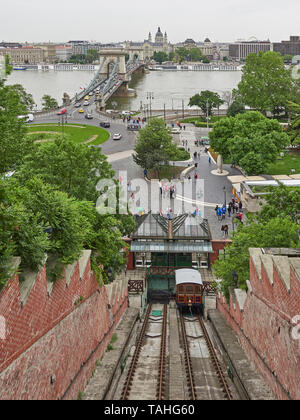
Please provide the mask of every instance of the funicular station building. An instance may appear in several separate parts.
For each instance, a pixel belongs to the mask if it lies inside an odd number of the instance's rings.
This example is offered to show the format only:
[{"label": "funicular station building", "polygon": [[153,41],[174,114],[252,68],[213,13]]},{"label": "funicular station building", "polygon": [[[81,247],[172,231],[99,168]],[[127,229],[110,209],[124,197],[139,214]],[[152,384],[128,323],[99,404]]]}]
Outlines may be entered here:
[{"label": "funicular station building", "polygon": [[131,257],[134,268],[144,268],[146,273],[146,285],[148,292],[148,299],[153,299],[156,297],[171,297],[175,295],[176,289],[175,270],[185,268],[199,270],[207,270],[210,265],[210,255],[213,251],[211,241],[211,233],[207,219],[202,219],[201,217],[187,214],[180,215],[171,219],[162,215],[149,213],[138,218],[138,224],[136,229],[132,236],[131,249]]}]

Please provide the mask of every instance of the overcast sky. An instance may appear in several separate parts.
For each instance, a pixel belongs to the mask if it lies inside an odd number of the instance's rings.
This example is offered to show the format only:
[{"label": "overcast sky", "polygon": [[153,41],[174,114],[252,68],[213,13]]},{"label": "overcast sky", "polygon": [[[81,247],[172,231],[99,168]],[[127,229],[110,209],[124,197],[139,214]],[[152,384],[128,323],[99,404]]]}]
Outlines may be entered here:
[{"label": "overcast sky", "polygon": [[203,41],[207,36],[212,41],[220,41],[231,42],[241,38],[246,40],[254,36],[262,40],[269,38],[273,42],[288,39],[290,35],[300,35],[300,0],[294,0],[156,0],[53,0],[49,1],[41,0],[0,0],[0,40],[26,42],[37,42],[41,41],[66,42],[72,39],[81,40],[94,40],[104,43],[128,40],[141,41],[148,37],[149,30],[154,38],[158,25],[163,32],[167,31],[169,42],[174,43],[183,41],[187,38],[192,38],[196,41]]}]

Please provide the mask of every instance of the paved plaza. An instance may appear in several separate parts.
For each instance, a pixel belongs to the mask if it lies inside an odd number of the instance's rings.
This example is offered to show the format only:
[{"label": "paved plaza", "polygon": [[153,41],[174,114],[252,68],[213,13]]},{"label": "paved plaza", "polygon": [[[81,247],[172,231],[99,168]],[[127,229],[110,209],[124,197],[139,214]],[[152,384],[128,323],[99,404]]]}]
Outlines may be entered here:
[{"label": "paved plaza", "polygon": [[[205,146],[195,146],[195,141],[201,139],[201,137],[208,136],[208,129],[198,128],[191,124],[185,124],[185,131],[182,127],[181,134],[174,134],[174,139],[179,146],[184,147],[189,151],[192,158],[195,151],[201,155],[190,164],[191,171],[185,176],[186,180],[190,175],[192,184],[194,178],[194,174],[197,173],[199,179],[204,180],[204,196],[202,208],[203,212],[202,217],[207,218],[209,223],[213,239],[222,239],[221,225],[228,224],[230,234],[233,228],[231,219],[226,214],[225,220],[219,221],[214,210],[216,205],[222,206],[225,199],[227,203],[232,199],[232,186],[226,176],[218,176],[211,173],[217,169],[217,165],[212,160],[209,164],[209,155],[205,151]],[[111,163],[113,168],[116,172],[116,177],[121,172],[127,171],[127,181],[144,177],[143,170],[134,163],[130,151],[123,153],[118,153],[108,156],[108,159]],[[224,165],[224,170],[228,171],[228,176],[241,174],[237,169],[229,167],[231,165]],[[175,200],[182,200],[181,194],[175,195]],[[159,192],[159,183],[157,179],[157,189]],[[197,163],[197,168],[191,168]],[[175,205],[171,201],[171,208]]]}]

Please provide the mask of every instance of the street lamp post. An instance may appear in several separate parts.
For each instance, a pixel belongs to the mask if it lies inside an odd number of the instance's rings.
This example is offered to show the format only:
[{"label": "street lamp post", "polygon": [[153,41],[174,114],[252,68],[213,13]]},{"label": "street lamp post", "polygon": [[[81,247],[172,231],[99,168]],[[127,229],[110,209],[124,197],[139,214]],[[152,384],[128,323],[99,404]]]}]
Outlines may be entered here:
[{"label": "street lamp post", "polygon": [[224,203],[226,206],[226,188],[224,185],[223,189],[224,193]]},{"label": "street lamp post", "polygon": [[154,93],[152,92],[147,92],[147,100],[151,101],[150,102],[150,119],[152,119],[152,102],[151,102],[154,98]]},{"label": "street lamp post", "polygon": [[207,99],[206,106],[206,112],[207,126],[207,130],[209,128],[208,125],[208,110],[209,102]]}]

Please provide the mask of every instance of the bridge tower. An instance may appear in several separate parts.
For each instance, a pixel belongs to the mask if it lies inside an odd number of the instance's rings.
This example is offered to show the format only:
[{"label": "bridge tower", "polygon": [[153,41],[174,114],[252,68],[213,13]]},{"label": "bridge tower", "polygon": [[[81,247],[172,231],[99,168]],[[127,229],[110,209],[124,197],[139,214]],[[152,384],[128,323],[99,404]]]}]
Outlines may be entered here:
[{"label": "bridge tower", "polygon": [[99,52],[100,69],[99,76],[104,79],[109,78],[112,71],[116,67],[116,71],[118,75],[121,79],[125,80],[126,74],[126,70],[125,53],[123,49],[113,49],[101,49]]}]

